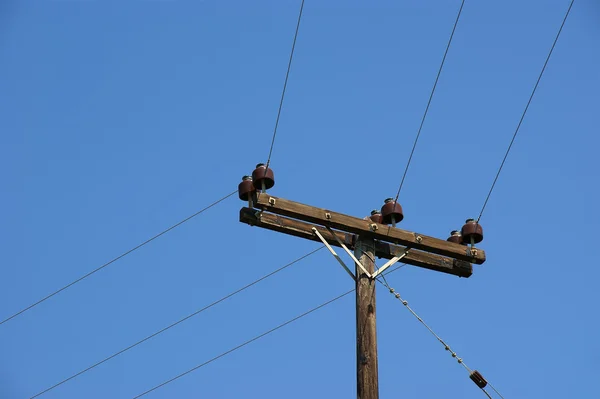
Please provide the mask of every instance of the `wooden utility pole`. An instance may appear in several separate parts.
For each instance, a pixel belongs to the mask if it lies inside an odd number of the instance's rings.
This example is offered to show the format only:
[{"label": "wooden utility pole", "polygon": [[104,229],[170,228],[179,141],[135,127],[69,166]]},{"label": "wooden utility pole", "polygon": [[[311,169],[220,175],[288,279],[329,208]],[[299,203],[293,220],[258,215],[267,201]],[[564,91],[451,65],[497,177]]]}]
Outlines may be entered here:
[{"label": "wooden utility pole", "polygon": [[[378,366],[376,324],[376,302],[375,289],[376,281],[368,277],[356,263],[356,326],[357,348],[357,399],[379,399],[378,380]],[[375,269],[374,258],[375,254],[374,239],[359,236],[356,243],[355,255],[359,260],[368,273],[374,273]]]},{"label": "wooden utility pole", "polygon": [[[310,240],[322,242],[355,282],[356,290],[357,382],[357,399],[379,399],[376,324],[376,303],[375,292],[376,278],[388,268],[400,260],[404,263],[431,270],[468,278],[472,273],[472,263],[481,264],[485,262],[486,256],[483,250],[470,246],[444,240],[374,222],[369,218],[362,219],[276,197],[264,192],[258,195],[254,191],[251,195],[248,189],[242,190],[242,185],[248,183],[242,182],[240,190],[240,199],[249,200],[249,207],[245,207],[240,210],[240,221],[247,224]],[[331,246],[341,247],[355,262],[354,274]],[[375,257],[390,259],[375,272]]]}]

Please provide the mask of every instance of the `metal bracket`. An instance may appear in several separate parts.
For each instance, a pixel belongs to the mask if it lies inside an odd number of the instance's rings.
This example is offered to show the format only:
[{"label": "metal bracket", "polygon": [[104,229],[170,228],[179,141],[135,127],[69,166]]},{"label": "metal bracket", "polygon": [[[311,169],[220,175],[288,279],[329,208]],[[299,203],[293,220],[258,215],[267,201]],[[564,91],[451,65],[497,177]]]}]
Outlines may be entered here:
[{"label": "metal bracket", "polygon": [[404,252],[401,254],[396,256],[391,259],[380,268],[373,274],[372,278],[375,278],[382,273],[387,269],[396,263],[408,254],[410,248],[406,248]]},{"label": "metal bracket", "polygon": [[467,256],[476,257],[477,255],[477,248],[473,247],[468,247],[466,251]]},{"label": "metal bracket", "polygon": [[[345,264],[343,261],[325,239],[315,227],[313,227],[312,230],[315,235],[321,240],[326,247],[336,259],[345,270],[351,277],[356,282],[356,278],[352,272]],[[334,233],[334,238],[335,236],[337,240],[337,235],[336,237]]]},{"label": "metal bracket", "polygon": [[330,227],[326,226],[326,227],[331,234],[338,243],[354,261],[361,269],[371,280],[372,276],[360,262],[354,255],[337,236],[331,229]]},{"label": "metal bracket", "polygon": [[469,256],[476,257],[477,255],[477,248],[475,248],[474,238],[472,236],[471,238],[470,247],[467,248],[467,255]]}]

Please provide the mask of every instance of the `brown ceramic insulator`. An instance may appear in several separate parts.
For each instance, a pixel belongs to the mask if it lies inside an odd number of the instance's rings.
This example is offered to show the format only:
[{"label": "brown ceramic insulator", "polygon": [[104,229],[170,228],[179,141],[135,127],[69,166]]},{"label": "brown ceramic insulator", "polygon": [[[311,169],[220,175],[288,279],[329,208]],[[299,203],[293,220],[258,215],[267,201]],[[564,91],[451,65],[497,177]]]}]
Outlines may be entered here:
[{"label": "brown ceramic insulator", "polygon": [[475,370],[470,373],[470,378],[478,387],[482,389],[486,387],[487,386],[487,382],[483,376],[476,370]]},{"label": "brown ceramic insulator", "polygon": [[398,223],[403,220],[403,211],[401,206],[399,203],[395,202],[393,198],[389,198],[385,200],[385,203],[381,209],[382,221],[383,224],[392,224],[392,216],[394,216],[395,222]]},{"label": "brown ceramic insulator", "polygon": [[455,230],[450,233],[450,237],[447,240],[447,241],[459,244],[463,244],[461,233],[458,231]]},{"label": "brown ceramic insulator", "polygon": [[469,244],[472,242],[477,244],[483,240],[483,230],[480,224],[473,219],[467,219],[466,224],[462,227],[461,232],[464,243]]},{"label": "brown ceramic insulator", "polygon": [[238,185],[238,190],[239,198],[244,201],[248,201],[250,196],[255,189],[253,183],[252,178],[249,176],[245,176],[242,178],[242,182]]},{"label": "brown ceramic insulator", "polygon": [[264,188],[269,189],[274,186],[275,182],[274,178],[274,174],[271,168],[267,169],[265,165],[261,163],[257,165],[255,170],[252,172],[252,176],[254,187],[258,190],[263,190],[263,181],[264,183]]},{"label": "brown ceramic insulator", "polygon": [[374,222],[375,223],[382,223],[382,216],[379,210],[372,210],[371,213],[370,220]]}]

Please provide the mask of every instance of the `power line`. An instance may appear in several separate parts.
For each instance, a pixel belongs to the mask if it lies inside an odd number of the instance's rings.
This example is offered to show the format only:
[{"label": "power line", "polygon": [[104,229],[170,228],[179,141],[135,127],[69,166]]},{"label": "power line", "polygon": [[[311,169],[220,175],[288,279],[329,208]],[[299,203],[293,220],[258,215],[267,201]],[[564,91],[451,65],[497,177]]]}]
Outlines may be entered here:
[{"label": "power line", "polygon": [[353,292],[354,292],[354,288],[338,296],[291,319],[249,340],[214,357],[207,361],[184,372],[140,394],[134,397],[133,399],[137,399],[182,377],[221,358],[251,343],[276,331],[281,328],[298,320],[303,317],[336,301]]},{"label": "power line", "polygon": [[[355,288],[354,288],[300,315],[281,324],[274,328],[251,339],[219,355],[212,358],[207,361],[172,378],[132,398],[133,399],[137,399],[178,379],[196,370],[209,364],[214,361],[231,353],[287,325],[317,310],[330,304],[355,291]],[[393,273],[406,265],[402,264],[389,271],[382,274],[382,276]],[[318,249],[324,248],[322,246]]]},{"label": "power line", "polygon": [[294,52],[298,34],[304,7],[304,0],[302,0],[297,21],[293,42],[288,63],[287,70],[285,78],[278,110],[271,143],[267,163],[266,162],[265,174],[270,164],[271,157],[274,145],[281,113],[285,95],[289,76],[291,68]]},{"label": "power line", "polygon": [[401,190],[416,148],[429,108],[437,86],[450,46],[458,23],[461,15],[465,0],[462,0],[451,34],[446,48],[433,86],[420,125],[416,136],[413,145],[407,164],[402,177],[401,182],[396,195],[395,200],[397,202]]},{"label": "power line", "polygon": [[80,277],[59,289],[46,296],[34,303],[13,314],[0,322],[1,325],[16,317],[33,308],[54,296],[94,274],[120,259],[124,257],[149,243],[177,227],[181,225],[228,198],[237,192],[236,190],[212,203],[199,211],[189,216],[138,245],[116,257],[106,263],[86,274]]},{"label": "power line", "polygon": [[478,218],[476,222],[479,222],[481,218],[489,200],[503,167],[511,149],[533,98],[548,63],[570,12],[574,2],[574,0],[571,1],[563,19],[547,57],[544,63],[528,101],[519,121],[509,145],[488,193]]},{"label": "power line", "polygon": [[[386,280],[377,279],[378,282],[388,289],[391,294],[402,303],[419,322],[423,324],[426,328],[444,347],[446,351],[450,352],[451,356],[456,359],[458,363],[464,367],[470,374],[474,371],[468,367],[455,351],[453,351],[449,345],[416,313],[401,296],[397,291],[388,284]],[[496,392],[500,398],[505,399],[490,383],[486,381],[488,386]],[[491,399],[491,397],[484,387],[479,388]]]},{"label": "power line", "polygon": [[32,399],[40,396],[77,377],[114,358],[147,341],[157,336],[183,322],[203,312],[245,290],[268,278],[302,260],[322,249],[324,247],[320,247],[275,270],[252,282],[238,289],[223,297],[200,309],[184,317],[164,328],[111,355],[76,373],[29,398]]}]

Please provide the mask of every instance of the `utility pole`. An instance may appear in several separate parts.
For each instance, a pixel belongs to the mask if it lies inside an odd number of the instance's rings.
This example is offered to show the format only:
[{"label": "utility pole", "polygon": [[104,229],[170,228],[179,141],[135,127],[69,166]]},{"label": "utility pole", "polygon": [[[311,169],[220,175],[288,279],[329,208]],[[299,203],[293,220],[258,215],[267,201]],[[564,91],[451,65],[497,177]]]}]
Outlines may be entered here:
[{"label": "utility pole", "polygon": [[[357,348],[357,399],[379,399],[378,380],[378,366],[376,324],[376,311],[375,280],[370,278],[361,269],[357,263],[355,271],[356,281],[356,326]],[[375,251],[374,240],[371,238],[359,236],[356,243],[355,255],[369,274],[375,273]]]},{"label": "utility pole", "polygon": [[[357,399],[379,399],[376,323],[376,300],[375,291],[376,279],[386,270],[400,260],[407,264],[461,277],[470,277],[473,270],[472,263],[481,264],[485,262],[485,252],[473,246],[483,238],[481,228],[475,222],[464,226],[463,230],[471,240],[470,246],[458,235],[452,234],[448,241],[396,228],[396,222],[402,221],[401,207],[392,199],[387,200],[380,215],[362,219],[273,196],[265,191],[274,185],[273,172],[263,164],[259,164],[251,177],[246,176],[239,186],[239,198],[248,202],[248,206],[240,209],[240,221],[247,224],[314,241],[322,242],[353,280],[356,288],[356,331]],[[331,246],[341,247],[354,262],[355,266],[352,271]],[[389,260],[376,270],[375,257]],[[392,208],[393,212],[382,211]]]}]

